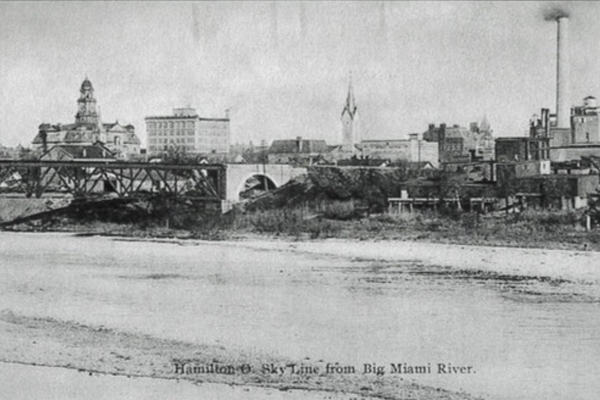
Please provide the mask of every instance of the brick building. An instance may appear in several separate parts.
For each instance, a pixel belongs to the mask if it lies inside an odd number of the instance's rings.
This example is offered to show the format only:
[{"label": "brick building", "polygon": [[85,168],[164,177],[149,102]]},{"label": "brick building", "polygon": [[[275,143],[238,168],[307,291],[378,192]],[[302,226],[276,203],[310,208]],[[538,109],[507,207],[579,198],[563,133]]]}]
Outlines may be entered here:
[{"label": "brick building", "polygon": [[230,149],[230,119],[227,111],[224,118],[206,118],[198,116],[196,109],[189,108],[177,108],[173,110],[173,115],[167,116],[152,116],[144,118],[146,122],[148,153],[152,155],[166,154],[171,152],[195,155],[217,155],[226,156]]},{"label": "brick building", "polygon": [[435,142],[439,144],[439,163],[456,162],[468,162],[493,159],[494,151],[494,142],[492,133],[488,122],[485,118],[480,127],[477,123],[471,123],[468,129],[458,125],[448,126],[442,123],[438,128],[434,124],[430,124],[427,131],[423,133],[423,140],[430,142]]},{"label": "brick building", "polygon": [[393,163],[399,161],[414,162],[418,163],[423,162],[429,162],[432,166],[437,167],[439,159],[439,148],[437,142],[431,142],[419,139],[419,134],[409,134],[409,139],[387,140],[363,140],[360,145],[362,156],[374,159],[382,159],[389,160]]}]

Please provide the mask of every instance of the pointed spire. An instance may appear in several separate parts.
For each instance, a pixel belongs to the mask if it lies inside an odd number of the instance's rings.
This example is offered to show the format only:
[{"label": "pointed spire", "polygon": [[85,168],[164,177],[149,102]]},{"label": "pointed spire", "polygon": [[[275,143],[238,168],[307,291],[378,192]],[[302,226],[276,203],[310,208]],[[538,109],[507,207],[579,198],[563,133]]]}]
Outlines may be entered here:
[{"label": "pointed spire", "polygon": [[343,112],[343,114],[346,110],[353,119],[357,109],[353,91],[352,72],[350,72],[349,81],[349,85],[347,97],[345,106]]}]

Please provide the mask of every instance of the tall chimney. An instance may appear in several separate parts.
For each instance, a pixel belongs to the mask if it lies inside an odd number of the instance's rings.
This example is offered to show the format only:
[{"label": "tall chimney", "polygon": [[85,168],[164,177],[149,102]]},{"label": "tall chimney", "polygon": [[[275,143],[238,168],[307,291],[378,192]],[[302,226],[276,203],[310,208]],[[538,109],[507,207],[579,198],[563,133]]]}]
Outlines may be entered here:
[{"label": "tall chimney", "polygon": [[556,19],[558,28],[557,33],[557,79],[556,102],[556,120],[558,128],[570,128],[570,86],[569,77],[570,73],[569,60],[569,40],[568,17],[564,16],[560,16]]}]

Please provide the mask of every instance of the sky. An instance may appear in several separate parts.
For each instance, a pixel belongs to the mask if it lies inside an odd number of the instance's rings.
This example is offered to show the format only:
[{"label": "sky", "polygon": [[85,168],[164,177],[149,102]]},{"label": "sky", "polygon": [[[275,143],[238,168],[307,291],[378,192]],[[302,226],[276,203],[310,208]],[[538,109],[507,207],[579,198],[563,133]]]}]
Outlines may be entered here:
[{"label": "sky", "polygon": [[202,117],[221,118],[230,109],[232,144],[296,138],[323,139],[330,144],[341,143],[341,115],[351,75],[364,139],[404,139],[410,133],[426,131],[429,123],[467,124],[487,117],[496,136],[514,136],[526,133],[530,117],[544,107],[555,109],[556,23],[542,18],[545,10],[558,5],[570,12],[571,104],[580,104],[586,95],[600,95],[600,2],[460,2],[305,1],[265,2],[250,1],[202,2],[183,1],[37,2],[0,1],[0,144],[29,146],[41,123],[74,123],[80,86],[86,75],[92,81],[103,122],[131,123],[144,144],[146,140],[145,116],[170,115],[173,108],[193,106]]}]

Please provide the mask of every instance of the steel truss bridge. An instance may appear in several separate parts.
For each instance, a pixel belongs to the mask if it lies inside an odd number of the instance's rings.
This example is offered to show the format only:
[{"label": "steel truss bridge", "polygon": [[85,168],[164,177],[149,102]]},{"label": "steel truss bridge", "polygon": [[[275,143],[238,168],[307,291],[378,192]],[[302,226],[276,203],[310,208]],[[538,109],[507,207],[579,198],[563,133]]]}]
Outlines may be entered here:
[{"label": "steel truss bridge", "polygon": [[0,193],[24,193],[26,197],[41,197],[45,193],[67,193],[76,198],[84,198],[108,192],[115,193],[120,197],[132,197],[144,193],[157,193],[169,195],[175,198],[218,202],[226,199],[226,164],[197,164],[193,165],[133,162],[43,161],[24,161],[0,160]]}]

